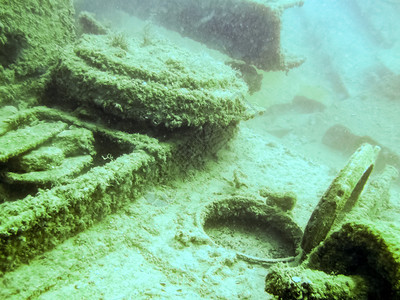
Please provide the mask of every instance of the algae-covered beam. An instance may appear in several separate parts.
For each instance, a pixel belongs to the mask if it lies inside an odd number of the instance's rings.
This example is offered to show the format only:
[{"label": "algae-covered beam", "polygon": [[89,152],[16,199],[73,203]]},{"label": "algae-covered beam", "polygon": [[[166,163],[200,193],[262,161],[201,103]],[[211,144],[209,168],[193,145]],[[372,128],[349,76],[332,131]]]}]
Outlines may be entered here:
[{"label": "algae-covered beam", "polygon": [[56,102],[62,106],[87,112],[88,117],[95,118],[101,117],[103,121],[110,117],[110,124],[116,124],[115,119],[126,121],[134,131],[147,130],[151,127],[156,130],[183,128],[201,128],[208,125],[215,126],[226,126],[251,117],[252,115],[243,99],[247,89],[245,84],[231,68],[213,59],[196,56],[165,41],[144,45],[137,41],[125,40],[126,47],[121,48],[121,42],[116,44],[115,36],[92,35],[84,36],[76,45],[66,48],[47,88],[48,103],[53,106]]},{"label": "algae-covered beam", "polygon": [[[163,142],[143,134],[131,134],[106,128],[97,123],[88,123],[60,111],[43,107],[37,107],[32,109],[21,111],[8,120],[10,133],[17,132],[19,127],[26,128],[40,122],[68,124],[69,129],[64,131],[61,139],[60,134],[50,141],[53,147],[58,146],[64,152],[77,148],[81,154],[89,153],[93,154],[93,164],[84,169],[82,173],[73,175],[67,182],[60,182],[53,175],[54,185],[47,189],[34,189],[27,178],[23,178],[26,184],[18,182],[21,178],[8,178],[15,181],[5,182],[0,177],[0,276],[23,263],[27,263],[35,256],[51,248],[77,233],[89,227],[109,214],[118,210],[128,203],[137,199],[148,185],[163,182],[185,171],[190,167],[201,165],[206,155],[214,153],[232,137],[236,131],[236,126],[205,126],[201,129],[172,132],[168,140]],[[17,158],[12,163],[8,160],[0,165],[0,176],[10,175],[9,170],[14,168],[14,164],[21,166],[23,160],[41,149],[36,149],[36,144],[30,144],[30,135],[25,135],[26,139],[18,141],[32,146],[31,152],[19,154],[19,148],[6,157]],[[67,131],[80,132],[81,139],[72,143]],[[88,136],[84,133],[89,131],[94,137],[95,154],[88,143]],[[44,181],[36,176],[34,184]],[[19,191],[18,195],[14,195],[14,191]],[[28,176],[32,180],[32,173]],[[71,168],[71,162],[67,168]],[[12,197],[6,197],[12,193]],[[20,176],[25,177],[23,172]]]}]

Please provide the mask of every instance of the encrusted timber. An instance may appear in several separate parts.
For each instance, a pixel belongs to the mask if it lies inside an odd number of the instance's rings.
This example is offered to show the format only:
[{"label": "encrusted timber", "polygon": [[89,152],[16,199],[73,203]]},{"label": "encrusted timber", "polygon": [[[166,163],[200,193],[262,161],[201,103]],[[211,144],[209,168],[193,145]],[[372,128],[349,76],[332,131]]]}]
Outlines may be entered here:
[{"label": "encrusted timber", "polygon": [[341,228],[332,234],[322,243],[312,251],[305,263],[297,267],[281,266],[273,266],[266,278],[266,291],[273,294],[281,299],[389,299],[400,299],[400,230],[398,226],[383,222],[359,221],[351,221],[343,224]]},{"label": "encrusted timber", "polygon": [[372,213],[376,206],[376,202],[380,202],[388,191],[390,184],[398,175],[395,169],[389,165],[374,184],[371,190],[361,196],[362,201],[357,201],[371,172],[379,152],[379,147],[374,147],[365,143],[350,159],[348,163],[335,179],[319,203],[306,227],[306,231],[309,236],[303,235],[302,250],[310,249],[308,256],[303,255],[303,259],[308,258],[301,265],[293,267],[285,266],[273,266],[266,278],[266,291],[282,299],[400,299],[400,228],[394,224],[382,221],[376,222],[368,220],[368,213]]},{"label": "encrusted timber", "polygon": [[307,264],[309,268],[321,270],[328,273],[333,272],[341,274],[356,274],[368,279],[368,285],[372,287],[371,296],[369,299],[400,299],[400,228],[394,224],[383,222],[375,222],[360,220],[347,222],[337,231],[333,233],[318,247],[310,254]]},{"label": "encrusted timber", "polygon": [[294,267],[284,266],[273,266],[266,278],[266,291],[273,294],[281,299],[391,299],[400,299],[400,231],[399,227],[389,223],[381,222],[362,221],[358,220],[344,223],[341,228],[328,236],[325,241],[315,248],[310,254],[307,260],[302,265]]},{"label": "encrusted timber", "polygon": [[[47,88],[48,104],[53,106],[55,102],[62,106],[67,106],[71,109],[84,108],[91,117],[101,116],[102,121],[108,119],[110,124],[114,125],[120,121],[132,124],[130,131],[159,131],[165,128],[173,130],[186,127],[199,128],[206,126],[228,126],[232,123],[247,119],[253,116],[243,100],[243,95],[246,91],[245,83],[238,78],[233,70],[222,64],[216,68],[198,67],[186,57],[192,54],[175,49],[167,42],[163,48],[161,43],[144,47],[132,43],[130,51],[124,51],[116,47],[108,46],[108,37],[85,35],[74,48],[67,47],[57,67]],[[167,54],[169,50],[179,58],[172,60]],[[211,59],[208,64],[212,65],[217,62]],[[142,63],[143,55],[147,58]]]},{"label": "encrusted timber", "polygon": [[367,299],[371,288],[368,283],[363,277],[355,275],[349,276],[328,274],[322,271],[307,269],[302,266],[292,267],[279,264],[274,266],[270,269],[265,282],[265,291],[276,296],[279,299],[289,300],[302,299],[311,299],[316,300],[335,299],[358,300]]},{"label": "encrusted timber", "polygon": [[[120,133],[114,134],[106,129],[89,125],[88,127],[97,134],[102,134],[113,137],[115,142],[122,144],[130,150],[129,154],[123,155],[101,167],[94,167],[85,174],[74,179],[68,184],[58,186],[48,190],[40,190],[36,196],[28,196],[20,200],[1,204],[2,216],[0,227],[0,272],[4,272],[14,268],[22,263],[26,263],[33,257],[56,245],[70,236],[88,227],[105,216],[121,207],[124,203],[123,199],[133,199],[138,196],[144,182],[155,176],[156,170],[156,154],[141,148],[150,143],[150,139],[141,135],[132,136]],[[29,122],[36,119],[59,120],[75,125],[84,126],[84,123],[70,116],[45,108],[40,107],[25,112],[10,120],[10,127]],[[158,145],[157,154],[163,153],[162,147]],[[154,144],[152,149],[157,150]]]},{"label": "encrusted timber", "polygon": [[394,181],[398,179],[399,175],[398,169],[390,165],[386,165],[382,172],[375,176],[368,184],[365,190],[360,197],[360,198],[351,213],[351,218],[355,220],[358,219],[369,219],[373,220],[385,213],[388,208],[390,208],[390,190],[392,185]]},{"label": "encrusted timber", "polygon": [[43,107],[37,107],[9,121],[10,128],[24,122],[38,118],[42,118],[58,120],[88,128],[98,135],[113,136],[113,142],[120,144],[128,153],[124,154],[101,167],[94,167],[85,174],[74,179],[69,184],[57,186],[48,190],[41,190],[36,196],[29,196],[17,201],[0,204],[1,215],[0,226],[0,273],[9,271],[24,263],[28,263],[30,259],[52,248],[66,239],[83,230],[138,198],[146,187],[183,173],[191,166],[201,164],[205,154],[214,152],[231,138],[236,131],[236,126],[204,128],[195,133],[189,131],[171,139],[167,142],[159,142],[155,139],[141,134],[128,134],[103,128],[101,126],[83,122],[69,115]]},{"label": "encrusted timber", "polygon": [[297,66],[303,62],[286,62],[280,43],[281,17],[282,11],[290,7],[303,5],[303,1],[277,1],[274,6],[258,1],[230,0],[177,0],[173,1],[157,0],[142,1],[138,0],[117,0],[113,3],[124,10],[140,18],[149,18],[163,26],[205,44],[209,47],[220,51],[235,59],[242,60],[263,70],[287,70]]}]

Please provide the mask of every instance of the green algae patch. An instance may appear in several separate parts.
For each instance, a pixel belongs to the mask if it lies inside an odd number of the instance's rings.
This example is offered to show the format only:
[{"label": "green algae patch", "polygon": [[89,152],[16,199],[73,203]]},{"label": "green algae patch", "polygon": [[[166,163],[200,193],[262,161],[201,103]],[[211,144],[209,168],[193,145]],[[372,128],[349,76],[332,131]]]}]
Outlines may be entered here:
[{"label": "green algae patch", "polygon": [[71,42],[75,36],[73,19],[74,9],[71,1],[62,1],[46,0],[42,1],[32,0],[3,0],[0,10],[0,42],[2,47],[0,49],[0,62],[3,67],[13,69],[17,77],[22,77],[41,74],[53,63],[53,59],[58,55],[60,50],[59,45],[64,45]]},{"label": "green algae patch", "polygon": [[74,22],[73,18],[74,12],[72,1],[38,0],[1,0],[0,9],[0,104],[19,104],[24,105],[21,101],[21,97],[27,100],[34,94],[40,94],[43,89],[43,76],[54,62],[60,51],[60,45],[65,45],[71,43],[75,36]]},{"label": "green algae patch", "polygon": [[231,68],[207,56],[195,56],[164,41],[145,45],[135,40],[126,41],[127,46],[122,48],[114,44],[112,36],[92,36],[84,35],[76,45],[67,48],[64,52],[59,64],[55,70],[47,90],[49,99],[59,99],[61,105],[67,103],[71,109],[84,109],[90,111],[89,115],[104,115],[141,124],[140,126],[163,127],[173,129],[185,127],[226,126],[251,117],[243,97],[247,90],[246,85]]}]

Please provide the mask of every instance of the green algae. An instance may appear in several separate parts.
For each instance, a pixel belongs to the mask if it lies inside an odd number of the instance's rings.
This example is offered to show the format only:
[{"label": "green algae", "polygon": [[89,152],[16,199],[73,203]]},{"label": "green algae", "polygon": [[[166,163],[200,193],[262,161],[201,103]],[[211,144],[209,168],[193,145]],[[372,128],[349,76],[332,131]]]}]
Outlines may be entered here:
[{"label": "green algae", "polygon": [[79,13],[78,20],[78,31],[81,31],[82,33],[91,34],[107,34],[108,30],[108,29],[104,27],[101,23],[96,20],[95,15],[86,11],[84,11]]},{"label": "green algae", "polygon": [[42,94],[47,70],[53,65],[61,49],[60,45],[70,44],[75,36],[75,32],[73,19],[74,9],[71,1],[43,0],[45,1],[32,0],[22,1],[2,0],[0,10],[0,104],[16,104],[26,107],[27,103],[23,103],[22,99],[34,104],[33,94],[37,95]]},{"label": "green algae", "polygon": [[[150,145],[151,142],[157,144],[156,140],[143,136],[126,134],[104,130],[97,126],[89,126],[99,142],[101,135],[110,140],[114,146],[120,144],[125,144],[125,149],[136,150],[127,154],[116,157],[102,166],[93,166],[85,173],[74,178],[73,173],[79,173],[83,165],[87,165],[92,159],[91,155],[67,157],[60,167],[44,171],[16,174],[5,173],[9,181],[32,181],[36,183],[52,179],[56,184],[58,176],[68,176],[72,177],[69,181],[50,189],[38,190],[37,195],[30,195],[12,202],[8,201],[1,203],[0,216],[0,270],[5,271],[52,247],[69,236],[86,228],[101,218],[124,205],[124,201],[118,201],[119,195],[124,195],[127,202],[136,197],[140,192],[147,176],[151,178],[160,173],[154,172],[161,165],[156,157],[146,153],[140,145],[147,145],[156,152],[156,147]],[[29,111],[17,114],[10,123],[24,124],[34,122],[36,118],[44,119],[48,122],[53,118],[58,119],[63,126],[69,124],[78,127],[85,125],[80,121],[63,113],[43,108],[36,108]],[[69,143],[64,144],[69,146],[65,152],[73,155],[75,150],[70,148]],[[29,141],[29,136],[24,135],[25,139]],[[19,132],[18,129],[9,133]]]}]

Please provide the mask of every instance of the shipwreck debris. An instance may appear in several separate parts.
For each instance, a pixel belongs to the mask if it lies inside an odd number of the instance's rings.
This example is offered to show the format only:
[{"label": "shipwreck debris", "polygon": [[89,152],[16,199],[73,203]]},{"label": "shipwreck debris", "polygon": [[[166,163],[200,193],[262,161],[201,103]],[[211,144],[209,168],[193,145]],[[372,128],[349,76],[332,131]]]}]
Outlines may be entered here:
[{"label": "shipwreck debris", "polygon": [[[399,251],[400,229],[393,224],[384,221],[376,222],[377,202],[385,201],[390,184],[398,176],[398,172],[392,167],[387,167],[379,177],[371,183],[363,196],[360,195],[371,173],[380,148],[365,143],[353,155],[345,167],[334,180],[316,207],[307,225],[302,239],[301,246],[303,252],[296,264],[291,266],[281,264],[272,267],[266,277],[265,290],[282,299],[361,299],[398,299],[400,295],[400,258]],[[367,201],[374,197],[376,201]]]},{"label": "shipwreck debris", "polygon": [[[236,60],[241,60],[262,70],[288,70],[301,64],[304,60],[303,58],[295,58],[291,56],[286,60],[286,53],[281,49],[280,36],[282,11],[291,7],[303,5],[303,1],[290,0],[278,1],[263,1],[251,0],[247,1],[239,0],[205,0],[201,1],[191,0],[177,0],[173,1],[153,0],[148,1],[134,0],[121,0],[107,1],[103,0],[96,2],[96,5],[111,5],[109,9],[116,7],[139,18],[146,19],[205,44],[209,47],[221,51]],[[87,10],[96,8],[80,0],[76,6]]]},{"label": "shipwreck debris", "polygon": [[344,168],[339,173],[321,199],[313,212],[305,229],[303,238],[301,244],[304,254],[307,254],[325,239],[335,222],[340,221],[344,214],[348,212],[352,209],[361,193],[373,169],[375,161],[380,149],[379,147],[374,147],[368,144],[364,144],[353,154]]},{"label": "shipwreck debris", "polygon": [[[279,262],[287,262],[294,261],[296,256],[301,252],[299,246],[302,234],[302,230],[298,226],[287,213],[276,207],[268,205],[251,197],[237,196],[233,196],[225,199],[217,199],[208,203],[201,208],[196,215],[196,221],[197,225],[207,238],[211,244],[225,247],[235,251],[238,257],[248,262],[257,264],[268,265]],[[247,247],[245,243],[255,243],[256,241],[260,246],[256,254],[250,251],[252,247]],[[229,235],[229,239],[224,237]]]}]

